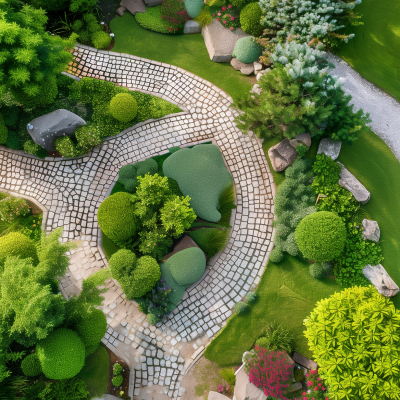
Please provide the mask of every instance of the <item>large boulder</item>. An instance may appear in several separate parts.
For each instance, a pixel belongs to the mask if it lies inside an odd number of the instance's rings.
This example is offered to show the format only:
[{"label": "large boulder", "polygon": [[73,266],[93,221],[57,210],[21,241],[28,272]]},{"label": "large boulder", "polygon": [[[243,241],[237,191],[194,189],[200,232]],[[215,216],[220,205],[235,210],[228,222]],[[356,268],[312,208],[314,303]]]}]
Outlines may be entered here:
[{"label": "large boulder", "polygon": [[375,221],[365,219],[362,221],[363,229],[363,233],[362,237],[365,241],[367,239],[375,242],[379,242],[380,236],[380,231],[378,223]]},{"label": "large boulder", "polygon": [[242,367],[238,373],[237,372],[236,379],[235,387],[234,389],[234,393],[236,400],[265,400],[268,398],[261,389],[257,388],[254,384],[250,382],[247,374]]},{"label": "large boulder", "polygon": [[328,156],[334,160],[338,158],[340,151],[342,142],[338,141],[335,141],[329,138],[325,138],[320,141],[320,142],[317,153],[320,154],[322,153]]},{"label": "large boulder", "polygon": [[285,137],[285,139],[276,145],[271,147],[268,151],[268,155],[270,159],[273,168],[276,172],[280,172],[284,170],[294,162],[298,154],[294,147],[291,144],[289,139]]},{"label": "large boulder", "polygon": [[27,126],[28,132],[34,141],[36,143],[48,151],[54,151],[55,149],[54,143],[55,139],[64,135],[73,136],[78,127],[86,125],[86,122],[79,116],[65,109],[60,109],[47,114],[46,114],[31,121]]},{"label": "large boulder", "polygon": [[343,187],[352,193],[357,201],[365,205],[370,199],[370,192],[358,181],[356,177],[347,170],[344,165],[339,162],[337,163],[341,166],[341,170],[339,174],[340,179],[338,180],[339,185]]},{"label": "large boulder", "polygon": [[[123,0],[120,2],[120,6],[128,10],[131,14],[135,15],[138,12],[146,13],[146,7],[143,1],[144,0]],[[162,4],[161,3],[162,0],[156,2],[158,3],[154,5]]]},{"label": "large boulder", "polygon": [[366,278],[372,283],[381,295],[388,297],[392,297],[396,295],[399,291],[399,287],[397,285],[393,280],[388,274],[384,267],[380,264],[376,265],[377,266],[372,266],[368,264],[368,265],[363,268],[363,273]]},{"label": "large boulder", "polygon": [[290,140],[290,143],[295,147],[301,144],[302,144],[310,148],[311,144],[311,137],[310,133],[302,133],[304,134],[300,134],[296,135],[294,139]]}]

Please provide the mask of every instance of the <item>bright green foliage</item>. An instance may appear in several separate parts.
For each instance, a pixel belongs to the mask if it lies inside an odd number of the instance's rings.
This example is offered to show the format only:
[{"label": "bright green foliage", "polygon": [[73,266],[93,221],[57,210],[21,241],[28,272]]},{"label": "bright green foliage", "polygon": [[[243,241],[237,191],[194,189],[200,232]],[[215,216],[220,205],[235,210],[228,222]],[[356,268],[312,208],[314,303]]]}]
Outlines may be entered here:
[{"label": "bright green foliage", "polygon": [[231,215],[231,210],[236,208],[235,201],[235,191],[234,187],[233,182],[230,182],[225,188],[221,194],[220,196],[219,203],[219,211],[222,215],[221,219],[225,218],[223,217],[229,215]]},{"label": "bright green foliage", "polygon": [[112,40],[109,34],[102,30],[100,25],[95,15],[90,13],[88,13],[83,15],[83,20],[75,20],[72,25],[72,29],[78,36],[78,40],[83,44],[93,46],[98,49],[103,49],[107,48],[110,44]]},{"label": "bright green foliage", "polygon": [[116,363],[115,365],[114,363],[113,370],[113,375],[115,376],[121,374],[123,370],[122,366],[118,363]]},{"label": "bright green foliage", "polygon": [[156,260],[152,257],[146,256],[137,259],[135,254],[129,250],[122,249],[113,254],[109,261],[111,271],[113,278],[119,282],[123,291],[129,299],[140,297],[152,289],[161,276],[160,268]]},{"label": "bright green foliage", "polygon": [[25,142],[23,148],[26,153],[38,156],[41,152],[42,148],[32,140],[29,140]]},{"label": "bright green foliage", "polygon": [[295,240],[301,252],[305,258],[319,262],[329,261],[339,256],[343,251],[346,239],[346,230],[344,222],[338,216],[331,212],[326,211],[322,211],[306,216],[297,227],[295,233]]},{"label": "bright green foliage", "polygon": [[0,202],[0,219],[8,223],[10,223],[16,220],[21,217],[24,217],[30,214],[30,210],[27,202],[22,198],[8,197]]},{"label": "bright green foliage", "polygon": [[16,8],[16,3],[2,2],[0,6],[0,19],[2,26],[0,35],[1,49],[1,61],[3,77],[0,92],[4,93],[10,90],[18,102],[30,107],[48,104],[54,101],[54,84],[55,76],[60,73],[73,58],[69,52],[64,50],[65,47],[71,49],[74,45],[76,36],[72,35],[69,40],[65,41],[58,36],[53,36],[46,32],[47,17],[44,10],[34,8],[25,4],[20,10]]},{"label": "bright green foliage", "polygon": [[240,21],[241,27],[243,31],[257,37],[261,36],[263,29],[260,23],[261,15],[262,17],[262,12],[258,2],[254,2],[247,5],[241,10],[240,15]]},{"label": "bright green foliage", "polygon": [[250,309],[249,305],[244,302],[240,301],[236,303],[234,307],[234,311],[239,315],[242,315],[248,313]]},{"label": "bright green foliage", "polygon": [[75,145],[69,136],[65,135],[67,136],[58,137],[54,142],[55,148],[64,158],[71,158],[75,157],[79,155],[79,153],[78,153]]},{"label": "bright green foliage", "polygon": [[251,63],[258,60],[261,55],[262,51],[261,46],[255,41],[253,37],[244,37],[237,40],[235,45],[233,53],[232,52],[232,57],[236,57],[240,61],[244,63]]},{"label": "bright green foliage", "polygon": [[257,295],[253,292],[249,292],[246,296],[246,303],[250,304],[254,303],[257,299]]},{"label": "bright green foliage", "polygon": [[123,381],[123,377],[122,375],[118,375],[114,377],[113,376],[112,383],[113,385],[117,387],[121,385]]},{"label": "bright green foliage", "polygon": [[23,370],[24,375],[30,377],[39,375],[42,371],[39,359],[36,353],[29,355],[25,357],[21,364],[22,372]]},{"label": "bright green foliage", "polygon": [[120,192],[112,195],[105,199],[101,204],[98,210],[98,222],[101,229],[107,237],[117,244],[123,243],[136,234],[137,230],[137,224],[135,214],[134,205],[132,201],[132,195],[126,193]]},{"label": "bright green foliage", "polygon": [[220,251],[224,249],[227,243],[229,234],[229,229],[202,228],[191,231],[188,234],[196,243],[207,255],[208,257],[212,257]]},{"label": "bright green foliage", "polygon": [[286,179],[277,189],[274,202],[276,219],[274,220],[275,232],[274,241],[275,247],[270,256],[271,262],[280,262],[283,256],[283,252],[286,252],[293,256],[299,255],[299,249],[294,236],[295,229],[303,218],[317,211],[314,206],[316,197],[308,182],[312,176],[310,160],[296,159],[293,164],[286,169],[285,174]]},{"label": "bright green foliage", "polygon": [[183,194],[190,197],[190,202],[191,206],[198,217],[213,222],[217,222],[221,219],[221,214],[218,210],[220,197],[227,185],[232,182],[232,178],[224,163],[220,150],[216,145],[210,144],[196,145],[193,149],[185,148],[174,153],[166,159],[163,165],[163,174],[177,181]]},{"label": "bright green foliage", "polygon": [[164,228],[169,235],[176,238],[180,236],[189,228],[196,218],[196,215],[193,210],[190,206],[190,199],[187,195],[184,199],[184,197],[178,197],[178,196],[166,202],[160,210],[160,218]]},{"label": "bright green foliage", "polygon": [[325,269],[322,263],[312,263],[309,268],[310,274],[313,278],[320,279],[326,276],[325,271]]},{"label": "bright green foliage", "polygon": [[34,242],[26,236],[18,232],[12,232],[4,236],[0,237],[0,271],[5,262],[7,257],[13,257],[17,256],[23,259],[31,258],[35,266],[38,261],[36,247]]},{"label": "bright green foliage", "polygon": [[127,122],[132,120],[136,117],[137,111],[137,104],[135,99],[128,93],[119,93],[111,99],[110,106],[110,111],[112,116],[118,120],[122,122]]},{"label": "bright green foliage", "polygon": [[224,368],[219,371],[220,376],[232,387],[234,387],[236,381],[236,377],[234,368]]},{"label": "bright green foliage", "polygon": [[74,377],[83,367],[85,358],[85,348],[83,343],[77,333],[69,329],[61,328],[56,330],[43,340],[37,344],[36,349],[43,371],[47,378],[52,379],[66,379]]},{"label": "bright green foliage", "polygon": [[88,152],[92,148],[102,143],[101,135],[100,131],[96,125],[92,124],[88,124],[88,125],[77,128],[75,132],[75,136],[78,142],[79,150],[77,151],[84,153]]},{"label": "bright green foliage", "polygon": [[159,322],[160,318],[153,313],[148,313],[147,316],[147,320],[150,325],[156,325],[157,322]]},{"label": "bright green foliage", "polygon": [[[83,315],[80,321],[76,327],[76,331],[79,335],[86,349],[86,356],[92,353],[96,350],[97,346],[105,334],[107,329],[107,323],[106,318],[104,314],[101,310],[97,309],[93,309],[90,313]],[[89,347],[91,351],[88,351]]]},{"label": "bright green foliage", "polygon": [[293,349],[293,341],[294,337],[290,332],[281,325],[275,322],[273,322],[263,329],[262,334],[255,344],[259,346],[268,350],[279,351],[285,351],[290,354]]},{"label": "bright green foliage", "polygon": [[112,39],[112,38],[109,34],[104,31],[98,31],[94,33],[93,33],[91,37],[94,47],[98,49],[105,49],[109,47],[111,43]]},{"label": "bright green foliage", "polygon": [[161,5],[159,6],[146,8],[146,13],[136,13],[135,18],[137,22],[142,28],[161,33],[169,33],[173,34],[177,31],[168,29],[169,23],[165,20],[161,18],[162,13],[161,10]]},{"label": "bright green foliage", "polygon": [[190,18],[194,18],[198,17],[200,13],[204,6],[204,1],[202,0],[184,0],[184,3],[186,11]]},{"label": "bright green foliage", "polygon": [[122,167],[118,172],[118,182],[120,182],[129,193],[134,193],[138,184],[137,176],[145,176],[148,172],[151,176],[158,172],[158,164],[154,159],[150,158],[138,163],[132,164],[128,164]]},{"label": "bright green foliage", "polygon": [[6,144],[8,137],[8,129],[5,123],[4,118],[2,114],[0,114],[0,145],[5,144]]},{"label": "bright green foliage", "polygon": [[148,255],[160,261],[169,251],[173,243],[172,238],[167,235],[163,227],[158,227],[148,231],[146,230],[139,232],[140,243],[138,249],[142,254]]},{"label": "bright green foliage", "polygon": [[51,291],[50,286],[44,286],[38,282],[35,267],[31,264],[29,260],[24,260],[12,257],[8,257],[4,267],[4,271],[0,277],[1,292],[0,307],[0,324],[7,324],[8,335],[13,339],[27,347],[34,345],[38,340],[43,339],[55,328],[63,322],[65,311],[65,301],[61,294],[55,296]]},{"label": "bright green foliage", "polygon": [[319,373],[329,388],[329,398],[333,400],[340,400],[346,398],[357,400],[368,399],[372,400],[395,399],[400,391],[399,383],[400,373],[396,366],[399,355],[400,312],[393,306],[391,300],[381,295],[372,286],[366,287],[355,286],[337,293],[328,298],[319,301],[311,314],[304,322],[306,329],[305,334],[310,348],[314,355],[314,360],[319,364]]},{"label": "bright green foliage", "polygon": [[208,9],[208,7],[203,7],[203,8],[200,13],[194,20],[200,24],[201,28],[202,28],[208,25],[212,22],[213,18]]}]

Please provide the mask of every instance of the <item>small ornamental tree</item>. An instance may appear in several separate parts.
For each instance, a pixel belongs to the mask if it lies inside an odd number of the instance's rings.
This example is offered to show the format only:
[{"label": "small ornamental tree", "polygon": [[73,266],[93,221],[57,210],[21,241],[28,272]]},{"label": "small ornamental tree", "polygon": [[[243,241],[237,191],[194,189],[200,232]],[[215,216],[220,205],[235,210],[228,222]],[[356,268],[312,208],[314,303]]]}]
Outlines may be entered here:
[{"label": "small ornamental tree", "polygon": [[275,398],[285,399],[284,395],[289,387],[292,373],[291,372],[292,365],[288,361],[287,353],[283,351],[269,351],[256,345],[254,350],[249,353],[245,356],[245,371],[248,373],[250,382],[254,384],[258,388],[262,389],[265,395]]}]

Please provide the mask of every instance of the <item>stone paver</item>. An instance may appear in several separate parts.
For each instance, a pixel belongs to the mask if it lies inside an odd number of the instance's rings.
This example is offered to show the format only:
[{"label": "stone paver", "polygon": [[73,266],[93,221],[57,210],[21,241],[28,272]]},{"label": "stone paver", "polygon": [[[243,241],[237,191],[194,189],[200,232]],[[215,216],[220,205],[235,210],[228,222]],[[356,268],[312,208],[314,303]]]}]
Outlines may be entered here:
[{"label": "stone paver", "polygon": [[273,181],[259,140],[241,134],[234,124],[234,112],[229,106],[233,102],[227,94],[210,83],[176,67],[128,55],[95,50],[82,45],[75,49],[76,62],[70,65],[70,72],[78,76],[91,76],[111,81],[129,88],[150,92],[180,106],[186,112],[165,117],[159,120],[139,124],[108,140],[86,157],[65,160],[50,158],[43,160],[0,147],[0,189],[8,189],[34,198],[48,209],[48,217],[44,229],[49,232],[58,227],[64,227],[63,240],[78,241],[79,247],[70,254],[70,267],[61,284],[64,295],[80,292],[82,280],[94,272],[108,265],[99,243],[100,238],[96,215],[99,205],[107,196],[121,166],[163,153],[173,146],[184,146],[211,140],[219,146],[232,175],[236,189],[237,209],[233,212],[231,236],[224,251],[209,261],[205,278],[197,286],[189,288],[182,301],[172,313],[155,327],[149,325],[135,302],[127,301],[118,283],[113,280],[107,282],[108,291],[105,296],[102,308],[107,317],[108,329],[103,341],[109,348],[128,363],[131,369],[130,392],[137,395],[144,386],[160,385],[169,397],[179,399],[184,392],[179,383],[184,365],[196,350],[207,344],[231,315],[233,305],[260,281],[272,245],[273,193]]}]

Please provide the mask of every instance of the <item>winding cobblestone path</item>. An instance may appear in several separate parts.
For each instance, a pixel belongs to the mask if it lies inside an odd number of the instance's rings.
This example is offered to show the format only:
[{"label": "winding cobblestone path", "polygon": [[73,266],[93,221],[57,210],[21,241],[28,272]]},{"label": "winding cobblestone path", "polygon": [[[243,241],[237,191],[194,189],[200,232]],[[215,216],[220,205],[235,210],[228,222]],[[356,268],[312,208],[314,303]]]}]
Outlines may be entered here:
[{"label": "winding cobblestone path", "polygon": [[108,347],[127,362],[131,369],[130,395],[138,395],[142,387],[160,384],[160,391],[173,398],[180,398],[184,392],[179,383],[182,372],[231,316],[233,305],[244,297],[248,291],[258,283],[263,272],[272,245],[273,193],[273,181],[259,140],[242,135],[233,122],[234,114],[229,107],[232,101],[228,95],[208,82],[179,68],[123,54],[95,50],[84,46],[75,48],[75,63],[70,66],[70,72],[79,77],[90,76],[111,81],[123,86],[151,93],[178,105],[184,112],[139,124],[108,140],[86,157],[64,160],[49,158],[43,160],[0,147],[0,189],[7,189],[35,199],[49,211],[44,229],[49,232],[61,225],[64,229],[63,239],[77,241],[79,248],[71,253],[69,271],[61,282],[64,295],[80,292],[82,279],[108,265],[101,247],[96,214],[97,208],[110,191],[120,167],[167,151],[172,146],[185,146],[212,140],[218,145],[232,174],[237,195],[237,208],[232,217],[230,240],[225,250],[209,261],[206,275],[202,281],[187,291],[183,300],[171,315],[155,327],[149,326],[135,302],[127,301],[118,283],[113,280],[108,281],[103,307],[109,326],[103,341]]}]

